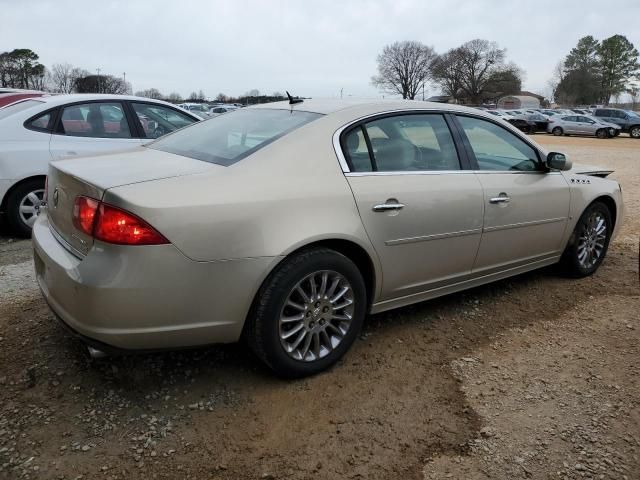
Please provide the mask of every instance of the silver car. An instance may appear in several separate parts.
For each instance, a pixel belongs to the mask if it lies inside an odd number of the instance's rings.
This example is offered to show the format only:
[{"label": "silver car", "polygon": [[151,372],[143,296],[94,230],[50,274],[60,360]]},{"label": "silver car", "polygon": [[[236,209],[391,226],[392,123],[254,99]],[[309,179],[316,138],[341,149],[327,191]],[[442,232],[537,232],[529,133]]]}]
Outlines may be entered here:
[{"label": "silver car", "polygon": [[563,154],[546,151],[508,124],[489,113],[457,106],[413,101],[295,100],[240,109],[184,129],[130,152],[51,163],[45,207],[34,225],[33,238],[36,275],[44,297],[62,322],[92,347],[94,353],[124,350],[167,349],[246,339],[257,355],[279,375],[293,377],[317,373],[337,361],[354,342],[366,315],[427,300],[559,262],[567,274],[577,277],[593,274],[605,257],[610,240],[621,226],[623,202],[619,183],[605,178],[607,171],[572,168]]},{"label": "silver car", "polygon": [[601,121],[596,118],[585,115],[575,115],[555,115],[549,118],[547,128],[547,132],[557,136],[566,135],[581,135],[596,136],[599,138],[606,138],[616,136],[616,130],[619,134],[620,127]]}]

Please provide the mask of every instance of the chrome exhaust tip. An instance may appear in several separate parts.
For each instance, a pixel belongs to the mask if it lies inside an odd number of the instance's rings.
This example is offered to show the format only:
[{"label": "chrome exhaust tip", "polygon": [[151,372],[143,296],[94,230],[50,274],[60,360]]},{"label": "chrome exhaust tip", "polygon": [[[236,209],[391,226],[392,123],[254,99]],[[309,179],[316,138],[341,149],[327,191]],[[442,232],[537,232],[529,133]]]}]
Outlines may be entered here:
[{"label": "chrome exhaust tip", "polygon": [[89,346],[87,346],[89,354],[93,359],[105,358],[107,355],[106,353],[93,347]]}]

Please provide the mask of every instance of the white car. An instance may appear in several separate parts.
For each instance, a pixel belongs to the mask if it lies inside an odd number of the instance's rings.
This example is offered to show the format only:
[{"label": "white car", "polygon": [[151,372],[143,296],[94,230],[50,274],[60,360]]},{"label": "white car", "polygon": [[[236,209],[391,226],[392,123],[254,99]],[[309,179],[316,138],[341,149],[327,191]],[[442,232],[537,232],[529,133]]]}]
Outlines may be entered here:
[{"label": "white car", "polygon": [[201,119],[206,119],[211,118],[210,109],[209,105],[202,103],[182,103],[177,106],[188,111],[197,116]]},{"label": "white car", "polygon": [[85,94],[77,94],[24,99],[0,109],[0,212],[4,215],[11,230],[18,235],[28,236],[42,201],[49,162],[79,156],[86,156],[109,151],[121,151],[137,147],[170,132],[201,120],[197,116],[165,102],[132,96]]}]

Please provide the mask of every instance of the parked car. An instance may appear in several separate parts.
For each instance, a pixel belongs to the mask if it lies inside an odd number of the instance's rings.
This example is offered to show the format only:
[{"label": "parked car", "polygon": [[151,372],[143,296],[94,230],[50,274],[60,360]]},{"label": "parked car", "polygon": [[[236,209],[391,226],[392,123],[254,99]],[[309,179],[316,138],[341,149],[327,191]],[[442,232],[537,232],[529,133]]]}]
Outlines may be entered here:
[{"label": "parked car", "polygon": [[60,95],[26,99],[0,109],[0,210],[6,218],[10,227],[16,234],[29,235],[44,193],[46,175],[49,161],[110,151],[134,148],[153,139],[199,120],[196,116],[165,102],[130,96],[106,95]]},{"label": "parked car", "polygon": [[210,116],[215,116],[232,111],[237,109],[238,108],[234,106],[220,105],[216,105],[211,108],[209,112]]},{"label": "parked car", "polygon": [[633,138],[640,138],[640,117],[636,112],[613,108],[596,108],[594,112],[594,117],[612,123],[614,123],[620,126],[623,133],[628,133]]},{"label": "parked car", "polygon": [[503,120],[508,121],[514,119],[515,117],[503,111],[499,110],[488,110],[486,111],[492,115],[502,118]]},{"label": "parked car", "polygon": [[558,115],[550,118],[547,129],[547,133],[552,133],[557,136],[566,135],[594,135],[600,138],[604,138],[616,136],[616,127],[602,122],[595,118],[584,115],[565,115],[567,116]]},{"label": "parked car", "polygon": [[517,110],[511,110],[506,112],[514,117],[508,121],[512,124],[512,125],[521,131],[526,133],[533,134],[539,131],[546,131],[547,125],[547,117],[539,113],[532,114],[525,111]]},{"label": "parked car", "polygon": [[610,241],[622,222],[622,193],[617,181],[587,175],[589,171],[606,176],[601,170],[571,170],[571,163],[562,153],[548,153],[505,122],[485,112],[459,106],[411,101],[306,100],[302,103],[279,102],[241,109],[188,127],[134,151],[50,163],[46,207],[34,224],[33,240],[36,277],[46,301],[66,325],[93,348],[94,356],[108,351],[171,348],[247,340],[259,358],[281,376],[294,377],[317,373],[340,359],[356,339],[365,315],[411,304],[560,262],[566,273],[579,277],[593,274],[603,261]]},{"label": "parked car", "polygon": [[23,99],[41,97],[49,94],[42,92],[27,92],[25,93],[19,92],[17,93],[0,93],[0,108],[4,107],[11,104]]},{"label": "parked car", "polygon": [[199,103],[184,103],[177,106],[192,113],[196,115],[201,119],[206,119],[211,117],[209,104]]}]

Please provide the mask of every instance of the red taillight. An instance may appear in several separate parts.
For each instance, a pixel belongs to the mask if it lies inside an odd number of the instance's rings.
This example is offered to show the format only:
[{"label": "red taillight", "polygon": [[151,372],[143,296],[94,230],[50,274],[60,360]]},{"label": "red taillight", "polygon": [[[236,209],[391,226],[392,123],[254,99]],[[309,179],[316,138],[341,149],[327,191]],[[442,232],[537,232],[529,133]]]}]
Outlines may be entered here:
[{"label": "red taillight", "polygon": [[75,201],[73,211],[73,222],[76,228],[77,228],[84,233],[91,236],[93,235],[93,231],[95,216],[99,205],[99,201],[88,197],[78,196]]},{"label": "red taillight", "polygon": [[76,200],[74,208],[74,224],[82,231],[98,240],[109,243],[125,245],[155,245],[166,244],[170,242],[146,222],[133,214],[114,206],[86,197],[80,196]]}]

